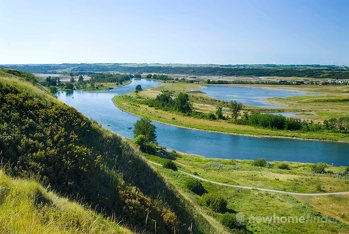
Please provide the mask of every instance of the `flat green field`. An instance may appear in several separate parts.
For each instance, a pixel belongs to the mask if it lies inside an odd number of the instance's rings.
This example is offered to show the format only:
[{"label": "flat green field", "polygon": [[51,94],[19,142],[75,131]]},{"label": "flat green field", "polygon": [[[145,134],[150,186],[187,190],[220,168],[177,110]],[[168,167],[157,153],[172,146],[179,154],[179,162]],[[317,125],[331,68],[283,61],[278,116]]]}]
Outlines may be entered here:
[{"label": "flat green field", "polygon": [[[175,171],[151,164],[168,182],[178,188],[185,197],[196,205],[198,210],[202,211],[207,218],[214,225],[221,228],[219,221],[223,214],[216,212],[204,205],[203,199],[206,195],[200,196],[195,194],[187,189],[186,183],[193,178],[183,173],[184,172],[217,182],[235,185],[254,186],[254,187],[275,189],[284,191],[310,193],[319,193],[349,190],[349,178],[337,176],[346,168],[329,166],[327,170],[333,173],[319,174],[312,173],[311,164],[299,163],[288,163],[290,170],[278,169],[279,162],[271,162],[268,167],[261,167],[253,166],[251,161],[209,159],[197,156],[180,154],[177,153],[174,161],[180,171]],[[214,184],[209,182],[201,182],[210,195],[224,197],[228,202],[228,212],[244,216],[244,223],[249,230],[258,233],[349,233],[349,195],[338,195],[311,197],[278,194],[270,192],[232,188]],[[255,222],[253,218],[258,217],[305,217],[305,223],[279,222]],[[148,161],[162,164],[165,159],[156,156],[146,155]]]},{"label": "flat green field", "polygon": [[[218,105],[222,105],[224,114],[228,115],[228,110],[225,103],[208,97],[202,93],[195,91],[200,88],[200,84],[195,84],[178,82],[176,83],[164,83],[152,89],[148,89],[141,92],[122,96],[117,96],[113,99],[115,104],[120,108],[124,110],[139,116],[147,117],[153,120],[169,124],[190,128],[227,133],[236,134],[262,136],[268,136],[324,140],[349,142],[349,135],[342,133],[335,133],[326,131],[316,132],[309,132],[267,129],[253,126],[235,124],[225,120],[212,120],[196,118],[175,112],[170,112],[153,108],[146,105],[140,104],[141,101],[150,98],[154,98],[163,90],[170,90],[176,93],[181,92],[187,92],[195,110],[206,113],[214,113]],[[276,86],[262,86],[268,88],[278,88],[299,89],[306,92],[321,93],[328,95],[324,96],[277,98],[272,99],[272,101],[288,105],[288,107],[283,109],[275,109],[272,111],[292,111],[313,112],[317,114],[308,117],[316,121],[320,121],[327,118],[336,117],[349,116],[349,88],[345,86]],[[247,106],[246,110],[256,109],[258,108]],[[266,112],[267,109],[260,109]]]},{"label": "flat green field", "polygon": [[115,83],[99,83],[95,86],[92,86],[89,84],[83,87],[82,90],[87,91],[103,91],[111,89],[117,86]]},{"label": "flat green field", "polygon": [[130,81],[128,81],[118,85],[115,83],[95,83],[94,85],[88,84],[90,83],[80,86],[79,86],[81,90],[88,91],[94,91],[98,92],[99,91],[103,91],[115,88],[115,87],[120,86],[126,85],[132,82]]}]

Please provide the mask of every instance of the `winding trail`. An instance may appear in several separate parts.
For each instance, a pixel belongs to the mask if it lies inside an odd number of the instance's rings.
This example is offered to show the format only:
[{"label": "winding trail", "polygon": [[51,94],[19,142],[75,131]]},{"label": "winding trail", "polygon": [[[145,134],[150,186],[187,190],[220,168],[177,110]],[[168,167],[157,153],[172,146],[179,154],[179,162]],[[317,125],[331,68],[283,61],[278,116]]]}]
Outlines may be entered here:
[{"label": "winding trail", "polygon": [[[222,186],[235,188],[242,189],[254,190],[268,192],[281,194],[290,195],[300,196],[313,197],[319,196],[340,195],[349,195],[349,191],[338,192],[318,193],[308,193],[290,192],[279,190],[263,188],[249,186],[233,185],[225,183],[223,183],[207,179],[189,173],[181,170],[178,170],[178,172],[199,180],[218,185]],[[161,164],[147,160],[148,162],[157,166],[162,166]]]}]

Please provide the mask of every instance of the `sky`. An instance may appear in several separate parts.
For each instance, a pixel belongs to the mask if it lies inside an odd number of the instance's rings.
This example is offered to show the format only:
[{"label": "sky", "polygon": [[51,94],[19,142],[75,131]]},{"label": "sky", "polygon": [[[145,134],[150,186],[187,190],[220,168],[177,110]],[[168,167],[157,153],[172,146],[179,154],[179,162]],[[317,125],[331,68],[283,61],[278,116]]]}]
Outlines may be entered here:
[{"label": "sky", "polygon": [[349,65],[349,0],[343,0],[142,0],[0,0],[0,64],[51,63],[178,63],[203,64],[326,64]]}]

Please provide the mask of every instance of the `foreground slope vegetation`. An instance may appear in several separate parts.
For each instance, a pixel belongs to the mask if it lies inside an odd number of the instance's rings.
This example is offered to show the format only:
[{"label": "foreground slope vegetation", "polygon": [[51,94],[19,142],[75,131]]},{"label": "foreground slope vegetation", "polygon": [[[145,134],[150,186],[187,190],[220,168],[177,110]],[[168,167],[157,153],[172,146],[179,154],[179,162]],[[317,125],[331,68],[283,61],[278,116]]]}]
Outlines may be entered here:
[{"label": "foreground slope vegetation", "polygon": [[[160,233],[173,232],[186,233],[189,229],[197,233],[211,228],[198,214],[194,220],[192,212],[173,190],[167,186],[161,177],[155,172],[119,137],[103,129],[72,108],[61,103],[41,89],[39,85],[35,85],[9,75],[10,78],[0,78],[0,156],[2,163],[6,165],[6,172],[16,176],[26,177],[31,176],[54,189],[57,193],[76,200],[93,208],[104,215],[112,217],[135,230]],[[7,71],[1,71],[0,76],[4,77]]]},{"label": "foreground slope vegetation", "polygon": [[97,214],[93,211],[87,209],[77,203],[72,202],[67,199],[59,197],[53,193],[49,192],[36,182],[32,180],[14,179],[7,176],[0,170],[0,182],[1,186],[0,193],[0,233],[89,233],[132,233],[131,231],[121,227],[116,223]]}]

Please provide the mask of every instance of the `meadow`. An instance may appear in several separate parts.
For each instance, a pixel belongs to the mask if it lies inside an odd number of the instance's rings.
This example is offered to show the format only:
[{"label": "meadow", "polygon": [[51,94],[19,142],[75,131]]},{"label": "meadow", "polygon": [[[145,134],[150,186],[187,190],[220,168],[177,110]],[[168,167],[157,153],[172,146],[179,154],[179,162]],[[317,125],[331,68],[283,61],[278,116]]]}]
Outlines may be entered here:
[{"label": "meadow", "polygon": [[[280,168],[285,162],[269,162],[265,167],[255,166],[252,161],[209,159],[198,156],[172,152],[176,156],[172,159],[179,170],[175,171],[160,166],[169,160],[154,155],[144,154],[151,165],[170,183],[180,190],[183,195],[197,206],[208,218],[217,229],[221,228],[221,220],[225,212],[216,212],[205,204],[205,196],[223,197],[227,202],[227,213],[231,213],[239,216],[243,215],[245,222],[243,223],[249,231],[260,233],[336,233],[340,232],[345,233],[349,231],[349,195],[316,196],[312,197],[288,195],[252,190],[233,188],[214,184],[209,182],[200,181],[208,193],[200,196],[189,190],[186,184],[194,179],[186,173],[217,182],[235,185],[246,185],[264,188],[278,189],[284,191],[308,193],[319,193],[338,191],[347,191],[349,187],[348,175],[344,176],[338,176],[344,171],[346,167],[335,167],[328,165],[327,173],[321,174],[312,172],[312,164],[287,162],[287,169]],[[253,217],[273,217],[271,216],[286,217],[306,217],[305,223],[297,223],[287,222],[283,223],[271,222],[253,222]],[[318,218],[327,221],[317,222]]]}]

